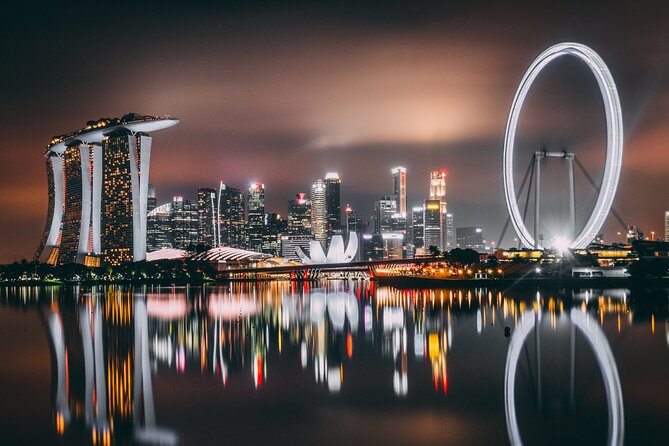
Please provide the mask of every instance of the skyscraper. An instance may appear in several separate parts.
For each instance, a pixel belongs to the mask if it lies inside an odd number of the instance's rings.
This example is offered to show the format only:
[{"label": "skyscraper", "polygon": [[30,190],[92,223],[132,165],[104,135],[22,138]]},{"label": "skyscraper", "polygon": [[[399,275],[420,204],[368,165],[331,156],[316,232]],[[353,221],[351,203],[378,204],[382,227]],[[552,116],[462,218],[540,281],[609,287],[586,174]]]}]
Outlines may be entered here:
[{"label": "skyscraper", "polygon": [[171,208],[172,230],[172,247],[178,249],[189,250],[193,250],[198,243],[199,235],[199,217],[197,204],[189,201],[180,196],[174,196]]},{"label": "skyscraper", "polygon": [[396,198],[397,204],[397,210],[402,216],[406,217],[407,213],[407,186],[406,169],[403,167],[396,167],[391,170],[393,182],[393,194]]},{"label": "skyscraper", "polygon": [[397,208],[397,202],[393,195],[388,195],[379,197],[375,203],[374,214],[374,230],[376,234],[381,234],[385,232],[393,231],[395,227],[393,220],[393,216],[398,215]]},{"label": "skyscraper", "polygon": [[152,210],[156,208],[157,204],[156,194],[155,190],[155,186],[153,184],[149,184],[148,186],[147,207],[147,212],[151,212]]},{"label": "skyscraper", "polygon": [[114,265],[127,261],[143,260],[146,255],[146,236],[149,170],[152,139],[148,133],[176,125],[178,120],[170,118],[158,118],[129,114],[119,118],[104,118],[97,121],[89,121],[84,128],[68,134],[54,137],[46,150],[46,164],[49,187],[48,220],[36,256],[40,261],[55,264],[76,262],[88,265],[107,264]]},{"label": "skyscraper", "polygon": [[324,183],[325,185],[325,195],[327,219],[327,236],[329,242],[333,234],[340,233],[341,229],[341,211],[340,188],[341,183],[338,173],[331,172],[326,174]]},{"label": "skyscraper", "polygon": [[326,190],[324,182],[319,178],[311,187],[311,219],[312,233],[315,239],[325,245],[327,241],[327,217],[326,194]]},{"label": "skyscraper", "polygon": [[217,210],[218,218],[218,240],[220,245],[235,248],[246,248],[246,221],[245,217],[243,192],[239,189],[232,187],[220,182],[218,194]]},{"label": "skyscraper", "polygon": [[217,194],[215,189],[209,188],[200,188],[198,191],[198,224],[199,230],[198,243],[210,248],[219,246],[217,226],[218,226],[217,199]]},{"label": "skyscraper", "polygon": [[305,198],[306,194],[304,193],[297,193],[296,199],[288,201],[288,227],[287,229],[288,235],[311,235],[311,202]]},{"label": "skyscraper", "polygon": [[425,200],[424,209],[424,247],[428,249],[432,247],[439,249],[442,245],[442,215],[441,211],[440,200],[435,200],[430,199]]},{"label": "skyscraper", "polygon": [[445,250],[449,251],[457,246],[456,241],[455,235],[454,218],[452,213],[446,213],[444,217],[445,217],[445,223],[444,225],[445,229],[444,233],[445,241],[444,246],[445,244]]},{"label": "skyscraper", "polygon": [[247,248],[252,251],[258,252],[262,252],[263,240],[263,235],[265,231],[265,188],[263,183],[250,183],[247,195],[247,231],[246,235],[247,241]]},{"label": "skyscraper", "polygon": [[281,237],[287,233],[287,221],[281,218],[280,214],[274,213],[265,213],[265,222],[264,227],[262,252],[266,254],[270,254],[274,256],[281,256]]},{"label": "skyscraper", "polygon": [[445,201],[446,191],[446,182],[447,172],[444,168],[440,170],[435,170],[431,171],[430,176],[430,185],[429,192],[431,200],[437,199],[441,201]]},{"label": "skyscraper", "polygon": [[665,215],[664,219],[665,225],[665,242],[669,242],[669,211],[665,211]]},{"label": "skyscraper", "polygon": [[362,259],[363,251],[363,238],[364,230],[362,217],[360,213],[352,209],[348,204],[345,209],[346,221],[346,226],[347,244],[354,232],[358,240],[358,246],[359,248],[353,260],[354,261],[359,261]]},{"label": "skyscraper", "polygon": [[156,207],[147,213],[147,251],[152,252],[160,249],[173,248],[172,213],[172,201]]},{"label": "skyscraper", "polygon": [[412,237],[412,241],[415,248],[424,248],[424,207],[420,206],[412,208],[412,218],[411,223]]},{"label": "skyscraper", "polygon": [[441,233],[441,245],[437,246],[440,250],[445,251],[453,247],[449,247],[449,238],[446,236],[447,230],[446,226],[448,221],[446,215],[448,211],[446,196],[447,187],[446,189],[447,170],[443,169],[440,170],[433,170],[430,174],[430,184],[429,193],[430,191],[429,200],[439,200],[440,204],[440,210],[442,214],[441,219],[442,224]]}]

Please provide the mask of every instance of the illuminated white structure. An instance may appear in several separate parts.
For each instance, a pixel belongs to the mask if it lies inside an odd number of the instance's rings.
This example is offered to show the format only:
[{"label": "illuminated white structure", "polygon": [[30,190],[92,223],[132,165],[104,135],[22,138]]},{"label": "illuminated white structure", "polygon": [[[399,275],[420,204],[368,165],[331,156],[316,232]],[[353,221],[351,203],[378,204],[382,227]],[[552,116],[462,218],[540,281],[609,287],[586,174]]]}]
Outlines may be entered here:
[{"label": "illuminated white structure", "polygon": [[407,212],[407,183],[406,168],[402,167],[394,167],[391,171],[393,182],[393,194],[396,198],[397,204],[397,210],[402,217],[406,218]]},{"label": "illuminated white structure", "polygon": [[67,134],[54,137],[45,150],[49,188],[47,224],[36,255],[38,260],[52,264],[72,263],[99,264],[101,257],[103,263],[116,264],[126,261],[144,260],[146,255],[146,229],[150,160],[152,139],[149,133],[176,125],[179,121],[173,118],[161,118],[129,114],[119,118],[89,121],[84,128]]},{"label": "illuminated white structure", "polygon": [[324,182],[320,178],[311,186],[311,193],[310,197],[311,201],[311,228],[314,238],[321,243],[326,243],[327,239],[327,217],[326,194],[326,187]]},{"label": "illuminated white structure", "polygon": [[623,126],[620,102],[614,81],[607,66],[598,54],[588,47],[577,43],[560,43],[549,48],[539,55],[526,71],[513,100],[506,128],[503,162],[504,187],[507,206],[513,226],[524,246],[531,248],[537,247],[537,242],[525,225],[518,205],[513,174],[513,160],[516,129],[523,104],[533,82],[545,66],[559,57],[566,55],[575,56],[588,66],[597,80],[603,99],[607,125],[607,150],[605,168],[601,188],[594,209],[583,229],[569,241],[569,249],[583,249],[594,239],[600,230],[610,210],[617,187],[622,163],[623,149]]},{"label": "illuminated white structure", "polygon": [[326,256],[322,244],[317,240],[311,240],[309,244],[309,255],[308,257],[300,247],[296,247],[296,254],[304,264],[330,264],[349,263],[355,258],[358,248],[358,238],[355,232],[349,233],[349,242],[345,249],[342,235],[334,235],[331,240]]},{"label": "illuminated white structure", "polygon": [[[446,196],[447,186],[447,169],[441,169],[439,170],[434,170],[430,172],[429,194],[429,200],[438,200],[440,209],[439,240],[438,244],[433,245],[441,250],[449,250],[455,247],[455,239],[452,226],[452,219],[447,219],[448,209]],[[450,221],[451,226],[449,233],[447,225]],[[426,244],[426,247],[431,246]]]}]

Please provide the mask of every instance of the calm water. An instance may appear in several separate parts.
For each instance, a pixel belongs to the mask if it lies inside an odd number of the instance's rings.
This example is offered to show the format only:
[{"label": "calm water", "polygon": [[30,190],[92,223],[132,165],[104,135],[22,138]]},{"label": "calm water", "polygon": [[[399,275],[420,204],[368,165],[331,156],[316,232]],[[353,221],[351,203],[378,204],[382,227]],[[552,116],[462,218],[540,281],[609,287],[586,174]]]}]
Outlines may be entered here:
[{"label": "calm water", "polygon": [[483,289],[402,291],[361,282],[332,281],[311,287],[286,282],[197,287],[0,288],[0,444],[404,444],[558,444],[669,444],[669,293],[665,290],[605,290],[502,292]]}]

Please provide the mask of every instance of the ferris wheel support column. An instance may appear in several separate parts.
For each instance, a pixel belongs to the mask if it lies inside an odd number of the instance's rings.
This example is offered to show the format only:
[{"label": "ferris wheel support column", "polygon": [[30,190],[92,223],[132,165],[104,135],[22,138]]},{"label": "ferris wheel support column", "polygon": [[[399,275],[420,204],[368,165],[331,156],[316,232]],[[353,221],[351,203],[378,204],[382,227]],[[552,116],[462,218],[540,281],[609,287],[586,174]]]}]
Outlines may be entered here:
[{"label": "ferris wheel support column", "polygon": [[540,171],[541,164],[540,162],[543,157],[543,152],[535,152],[535,198],[534,221],[534,249],[540,249],[539,236],[539,223],[540,205],[541,169]]},{"label": "ferris wheel support column", "polygon": [[575,196],[574,173],[573,165],[574,163],[574,154],[564,154],[568,162],[568,173],[569,195],[568,197],[569,201],[569,226],[570,224],[569,234],[570,240],[574,240],[576,236],[576,227],[575,204]]}]

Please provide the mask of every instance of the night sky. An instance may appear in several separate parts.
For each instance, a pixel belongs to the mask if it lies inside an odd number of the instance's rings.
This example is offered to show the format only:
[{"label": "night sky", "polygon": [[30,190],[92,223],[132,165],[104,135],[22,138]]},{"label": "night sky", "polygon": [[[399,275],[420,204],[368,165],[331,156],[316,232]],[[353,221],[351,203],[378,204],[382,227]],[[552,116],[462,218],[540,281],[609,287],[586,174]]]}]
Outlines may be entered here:
[{"label": "night sky", "polygon": [[[180,125],[154,134],[150,182],[156,185],[159,204],[178,194],[194,200],[197,187],[215,186],[219,180],[240,188],[255,180],[266,184],[267,210],[285,214],[288,200],[329,171],[338,171],[342,180],[342,199],[369,216],[376,196],[391,193],[390,168],[401,164],[408,169],[409,206],[419,205],[427,195],[429,169],[447,168],[449,210],[454,213],[456,226],[482,225],[487,238],[496,241],[506,218],[501,171],[503,138],[509,107],[518,84],[530,62],[548,46],[561,41],[576,41],[590,46],[602,56],[616,80],[623,108],[626,145],[620,186],[614,205],[625,221],[662,236],[664,211],[669,208],[669,5],[666,1],[608,2],[422,2],[301,2],[123,2],[99,1],[47,6],[25,2],[4,8],[0,30],[0,113],[0,263],[33,256],[44,227],[47,207],[47,181],[42,153],[51,136],[82,128],[87,120],[129,113],[180,117]],[[543,147],[573,150],[595,177],[601,177],[605,148],[605,124],[602,102],[595,82],[585,65],[564,57],[542,72],[525,105],[517,138],[517,183],[532,152]],[[564,166],[554,160],[544,179],[547,233],[560,226],[560,213],[566,209]],[[581,178],[577,181],[579,219],[585,219],[597,195]],[[612,242],[619,228],[612,216],[604,227]]]}]

